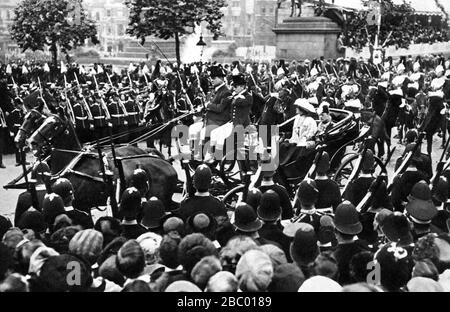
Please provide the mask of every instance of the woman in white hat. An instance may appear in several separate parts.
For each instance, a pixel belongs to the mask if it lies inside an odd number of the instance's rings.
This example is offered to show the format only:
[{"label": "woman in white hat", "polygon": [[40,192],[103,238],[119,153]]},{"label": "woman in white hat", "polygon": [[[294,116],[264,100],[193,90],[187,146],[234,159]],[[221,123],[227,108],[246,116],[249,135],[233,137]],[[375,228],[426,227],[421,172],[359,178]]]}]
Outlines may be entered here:
[{"label": "woman in white hat", "polygon": [[313,117],[316,113],[315,108],[309,103],[307,99],[303,99],[299,98],[295,102],[297,116],[295,117],[292,132],[292,137],[287,141],[283,142],[280,148],[280,165],[284,165],[288,163],[296,160],[303,155],[304,155],[306,150],[314,147],[314,137],[317,131],[317,124]]}]

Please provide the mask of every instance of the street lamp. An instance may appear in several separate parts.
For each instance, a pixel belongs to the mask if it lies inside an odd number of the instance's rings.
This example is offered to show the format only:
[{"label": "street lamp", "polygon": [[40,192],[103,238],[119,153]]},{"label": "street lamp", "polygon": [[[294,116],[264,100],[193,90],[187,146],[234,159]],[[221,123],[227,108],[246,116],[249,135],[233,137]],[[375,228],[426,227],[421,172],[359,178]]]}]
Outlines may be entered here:
[{"label": "street lamp", "polygon": [[204,49],[204,48],[207,44],[204,42],[202,34],[200,36],[199,42],[195,45],[200,46],[201,46],[201,60],[202,60]]}]

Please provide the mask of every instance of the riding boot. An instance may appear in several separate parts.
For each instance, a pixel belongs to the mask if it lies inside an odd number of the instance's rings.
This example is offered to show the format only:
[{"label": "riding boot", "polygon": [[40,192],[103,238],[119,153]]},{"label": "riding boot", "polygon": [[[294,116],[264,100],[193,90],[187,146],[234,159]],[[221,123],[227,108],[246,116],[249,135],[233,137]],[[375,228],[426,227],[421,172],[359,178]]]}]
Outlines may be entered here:
[{"label": "riding boot", "polygon": [[16,166],[20,166],[22,164],[21,155],[20,151],[16,148],[15,151]]}]

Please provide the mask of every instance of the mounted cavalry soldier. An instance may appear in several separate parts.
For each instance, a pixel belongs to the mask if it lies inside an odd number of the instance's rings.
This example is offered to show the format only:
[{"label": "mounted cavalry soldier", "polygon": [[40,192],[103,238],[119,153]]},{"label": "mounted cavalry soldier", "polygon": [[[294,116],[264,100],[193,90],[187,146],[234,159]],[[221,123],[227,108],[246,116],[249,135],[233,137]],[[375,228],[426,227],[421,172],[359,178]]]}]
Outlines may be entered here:
[{"label": "mounted cavalry soldier", "polygon": [[90,108],[93,118],[94,129],[95,137],[99,139],[107,136],[108,132],[106,127],[108,126],[108,121],[105,112],[100,103],[103,100],[98,97],[94,97],[94,101],[91,103]]},{"label": "mounted cavalry soldier", "polygon": [[77,96],[75,101],[70,101],[75,104],[73,104],[73,110],[75,118],[75,125],[77,133],[80,137],[80,140],[84,142],[89,141],[89,137],[91,136],[91,130],[93,130],[93,125],[90,118],[90,111],[88,112],[89,107],[85,104],[84,99],[81,93]]},{"label": "mounted cavalry soldier", "polygon": [[[16,136],[24,120],[24,115],[25,117],[26,112],[24,109],[22,100],[18,97],[14,99],[14,109],[10,112],[8,118],[7,116],[7,121],[10,131],[11,135],[14,137]],[[15,156],[16,162],[15,166],[20,166],[22,163],[21,157],[21,153],[19,149],[15,148]]]}]

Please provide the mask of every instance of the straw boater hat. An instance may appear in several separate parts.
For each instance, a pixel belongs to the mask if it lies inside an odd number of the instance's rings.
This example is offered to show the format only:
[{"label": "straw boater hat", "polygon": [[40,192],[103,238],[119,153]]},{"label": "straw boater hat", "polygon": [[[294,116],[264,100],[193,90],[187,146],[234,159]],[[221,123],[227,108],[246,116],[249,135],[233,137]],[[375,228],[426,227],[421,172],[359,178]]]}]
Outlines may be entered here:
[{"label": "straw boater hat", "polygon": [[300,98],[295,101],[294,105],[300,108],[306,112],[309,113],[313,114],[316,113],[314,106],[312,104],[311,105],[307,99],[302,99]]}]

